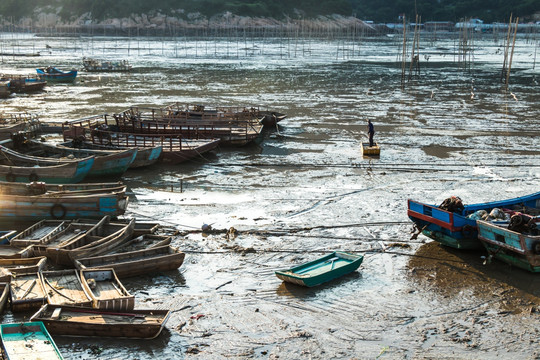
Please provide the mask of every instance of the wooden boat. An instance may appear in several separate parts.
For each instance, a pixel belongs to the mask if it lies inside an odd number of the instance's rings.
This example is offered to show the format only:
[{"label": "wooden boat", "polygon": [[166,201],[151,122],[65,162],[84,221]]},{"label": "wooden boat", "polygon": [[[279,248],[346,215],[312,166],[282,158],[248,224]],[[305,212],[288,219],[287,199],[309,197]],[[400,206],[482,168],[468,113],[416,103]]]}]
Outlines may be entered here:
[{"label": "wooden boat", "polygon": [[477,224],[477,219],[468,217],[480,210],[484,210],[489,214],[494,208],[503,209],[507,209],[515,211],[520,211],[524,213],[534,213],[538,212],[538,206],[540,198],[540,192],[529,195],[500,201],[463,205],[454,212],[446,210],[436,205],[432,205],[408,199],[408,216],[414,222],[417,229],[426,236],[447,246],[459,249],[480,249],[482,246],[478,239]]},{"label": "wooden boat", "polygon": [[36,69],[37,75],[40,79],[48,81],[57,82],[63,82],[70,83],[74,81],[77,75],[77,70],[63,71],[55,67],[49,67],[45,68],[40,68]]},{"label": "wooden boat", "polygon": [[0,315],[2,315],[5,309],[7,303],[10,296],[10,283],[8,282],[0,282]]},{"label": "wooden boat", "polygon": [[533,228],[537,231],[529,232],[520,232],[510,229],[509,222],[490,222],[481,220],[477,220],[478,238],[487,251],[490,257],[493,257],[514,266],[536,273],[540,272],[540,234],[537,230],[536,224],[540,222],[540,218],[530,218],[534,224]]},{"label": "wooden boat", "polygon": [[16,247],[11,245],[0,245],[0,259],[15,259],[26,258],[34,256],[33,246],[29,246],[25,248]]},{"label": "wooden boat", "polygon": [[132,67],[127,60],[113,61],[109,61],[101,60],[90,58],[83,57],[83,66],[85,71],[92,72],[126,72],[131,71]]},{"label": "wooden boat", "polygon": [[[138,168],[152,165],[159,161],[162,153],[162,145],[157,145],[153,147],[138,147],[135,158],[128,168]],[[111,151],[121,151],[129,149],[128,147],[115,146],[111,144],[106,145],[106,139],[101,138],[99,143],[94,143],[80,139],[76,139],[60,144],[73,148],[79,148],[92,150]]]},{"label": "wooden boat", "polygon": [[69,129],[63,131],[64,139],[74,139],[82,137],[87,138],[94,143],[101,144],[103,139],[107,139],[106,143],[113,146],[128,148],[154,148],[161,145],[162,149],[161,160],[175,164],[183,162],[199,157],[203,154],[216,148],[219,145],[220,139],[184,139],[181,135],[140,134],[136,134],[99,130],[88,128],[81,125],[74,125],[74,123],[69,123]]},{"label": "wooden boat", "polygon": [[174,111],[163,109],[149,109],[136,107],[129,109],[113,116],[115,123],[114,127],[124,133],[145,134],[179,135],[186,139],[211,139],[216,138],[220,140],[220,144],[226,146],[243,146],[257,139],[261,134],[263,126],[260,118],[247,111],[243,113],[217,113],[209,115],[205,113],[200,116],[193,117],[191,112]]},{"label": "wooden boat", "polygon": [[[98,223],[90,228],[91,224],[84,224],[89,227],[88,231],[82,232],[71,239],[63,242],[56,246],[47,246],[46,252],[46,256],[58,265],[73,266],[75,258],[76,259],[93,255],[100,255],[110,251],[129,239],[132,235],[135,224],[135,219],[133,219],[127,224],[110,223],[110,217],[105,217]],[[83,225],[76,223],[72,223],[70,226]]]},{"label": "wooden boat", "polygon": [[11,74],[0,74],[0,81],[9,81],[9,88],[10,92],[15,93],[27,93],[39,91],[43,90],[47,83],[46,81],[41,80],[35,76]]},{"label": "wooden boat", "polygon": [[133,148],[121,150],[98,150],[74,148],[66,146],[69,143],[64,143],[64,145],[55,145],[35,140],[29,140],[15,148],[22,153],[51,158],[60,158],[64,159],[68,158],[81,159],[90,157],[94,157],[94,161],[92,166],[87,175],[89,177],[121,176],[129,167],[136,157],[137,149]]},{"label": "wooden boat", "polygon": [[379,156],[380,154],[380,148],[378,144],[379,143],[374,143],[374,146],[369,146],[369,143],[361,143],[361,147],[362,155],[367,156]]},{"label": "wooden boat", "polygon": [[155,272],[175,270],[181,266],[184,260],[185,254],[169,245],[140,250],[86,258],[82,258],[75,261],[75,266],[79,269],[113,269],[119,278],[138,276]]},{"label": "wooden boat", "polygon": [[12,246],[25,247],[32,245],[37,245],[49,243],[49,240],[54,234],[63,230],[69,225],[69,221],[59,220],[41,220],[12,237],[9,242]]},{"label": "wooden boat", "polygon": [[76,160],[62,159],[54,159],[25,155],[0,145],[0,181],[23,182],[42,181],[53,184],[76,183],[81,181],[90,174],[94,161],[93,156]]},{"label": "wooden boat", "polygon": [[97,309],[116,311],[129,311],[133,310],[135,302],[134,296],[129,293],[118,279],[113,269],[109,268],[107,269],[85,269],[80,271],[81,281],[84,289],[90,296],[93,302],[93,307]]},{"label": "wooden boat", "polygon": [[[144,235],[136,236],[134,235],[131,240],[129,240],[111,251],[110,254],[116,254],[148,249],[165,246],[169,245],[172,241],[172,237],[168,235],[150,234],[142,234]],[[138,222],[136,226],[139,224]]]},{"label": "wooden boat", "polygon": [[92,300],[89,294],[84,289],[80,277],[79,271],[74,269],[70,269],[66,270],[44,271],[39,273],[41,283],[47,295],[47,303],[54,305],[62,305],[86,307],[92,307]]},{"label": "wooden boat", "polygon": [[84,184],[74,184],[54,185],[37,182],[28,184],[18,183],[0,182],[0,222],[36,222],[42,219],[56,219],[101,218],[107,215],[115,217],[124,213],[128,203],[125,186],[118,183]]},{"label": "wooden boat", "polygon": [[26,275],[20,275],[12,278],[10,288],[11,286],[11,304],[13,312],[17,312],[28,311],[39,307],[46,303],[46,294],[43,288],[37,273]]},{"label": "wooden boat", "polygon": [[46,328],[43,322],[35,321],[37,322],[31,322],[4,324],[0,324],[0,337],[2,341],[3,349],[7,360],[62,360],[63,357]]},{"label": "wooden boat", "polygon": [[350,254],[342,252],[334,252],[330,254],[315,260],[289,269],[276,271],[275,273],[278,278],[284,281],[304,286],[311,287],[319,285],[345,275],[354,271],[359,267],[363,260],[363,256]]},{"label": "wooden boat", "polygon": [[6,245],[10,244],[11,239],[12,239],[17,235],[17,231],[15,230],[1,230],[0,233],[0,245]]},{"label": "wooden boat", "polygon": [[128,312],[122,312],[53,305],[48,304],[44,306],[35,314],[31,318],[32,321],[42,321],[53,335],[114,337],[151,339],[157,337],[161,332],[170,315],[170,310],[132,310]]},{"label": "wooden boat", "polygon": [[40,271],[45,267],[47,258],[45,257],[29,257],[31,258],[9,259],[0,259],[0,268],[4,270],[0,277],[0,282],[8,282],[11,276],[18,276],[23,275],[34,274]]}]

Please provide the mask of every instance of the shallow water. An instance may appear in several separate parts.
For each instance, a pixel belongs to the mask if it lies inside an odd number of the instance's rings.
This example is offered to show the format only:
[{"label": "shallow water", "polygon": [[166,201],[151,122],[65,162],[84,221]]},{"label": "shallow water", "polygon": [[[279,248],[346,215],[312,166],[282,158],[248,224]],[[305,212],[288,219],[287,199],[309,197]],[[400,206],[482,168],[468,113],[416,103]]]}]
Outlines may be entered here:
[{"label": "shallow water", "polygon": [[[98,74],[81,72],[75,85],[49,85],[43,93],[13,96],[0,102],[0,110],[38,112],[44,121],[63,121],[106,112],[115,113],[131,105],[162,106],[173,102],[233,105],[261,105],[289,115],[276,129],[268,129],[258,143],[239,149],[225,148],[183,166],[158,165],[148,169],[127,172],[123,178],[131,193],[129,215],[146,220],[157,220],[188,233],[173,242],[189,254],[179,271],[125,281],[125,286],[136,296],[137,306],[175,309],[162,336],[150,341],[102,339],[54,338],[67,358],[243,358],[406,358],[454,356],[458,358],[535,357],[539,298],[537,277],[496,262],[483,266],[482,252],[463,254],[436,246],[423,236],[410,241],[412,227],[405,214],[408,197],[436,204],[453,194],[470,203],[513,197],[537,191],[540,108],[536,52],[539,39],[521,38],[516,43],[508,93],[501,83],[503,39],[477,38],[469,66],[457,62],[457,33],[435,40],[426,35],[420,48],[421,72],[401,87],[400,38],[344,40],[228,39],[90,38],[37,38],[21,34],[3,34],[3,51],[42,52],[40,57],[1,57],[2,72],[32,73],[35,67],[55,65],[61,68],[81,67],[82,56],[129,60],[135,68],[130,74]],[[364,262],[357,272],[314,290],[283,284],[272,271],[308,261],[334,249],[365,254]],[[366,135],[368,117],[374,122],[381,158],[362,158],[359,148]],[[216,229],[238,229],[238,238],[226,239],[223,233],[203,235],[198,231],[204,223]],[[27,315],[6,315],[2,321],[18,320]]]}]

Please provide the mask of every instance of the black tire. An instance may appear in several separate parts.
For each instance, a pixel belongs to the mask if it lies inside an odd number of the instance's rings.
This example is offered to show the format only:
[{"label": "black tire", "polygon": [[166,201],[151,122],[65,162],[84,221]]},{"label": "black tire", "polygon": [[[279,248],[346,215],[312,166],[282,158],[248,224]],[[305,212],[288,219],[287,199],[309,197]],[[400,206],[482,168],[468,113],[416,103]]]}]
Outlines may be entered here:
[{"label": "black tire", "polygon": [[540,255],[540,242],[536,242],[532,244],[532,250],[534,254],[539,255]]},{"label": "black tire", "polygon": [[34,182],[39,180],[39,176],[34,172],[29,175],[29,180],[30,182]]},{"label": "black tire", "polygon": [[15,175],[14,174],[10,172],[11,173],[6,174],[5,179],[6,177],[6,181],[10,182],[14,182],[16,179]]},{"label": "black tire", "polygon": [[55,219],[63,219],[65,216],[67,211],[65,207],[61,204],[57,203],[52,206],[50,210],[50,215]]}]

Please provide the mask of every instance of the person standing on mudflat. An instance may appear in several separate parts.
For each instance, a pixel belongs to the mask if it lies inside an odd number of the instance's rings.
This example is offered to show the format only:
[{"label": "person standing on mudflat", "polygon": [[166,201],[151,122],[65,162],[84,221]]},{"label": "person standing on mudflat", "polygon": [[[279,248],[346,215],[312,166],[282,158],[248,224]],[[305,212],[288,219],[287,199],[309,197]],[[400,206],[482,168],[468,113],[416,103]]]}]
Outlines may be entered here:
[{"label": "person standing on mudflat", "polygon": [[375,132],[374,129],[374,127],[370,120],[368,118],[368,127],[369,145],[371,147],[375,146],[374,145],[373,137]]}]

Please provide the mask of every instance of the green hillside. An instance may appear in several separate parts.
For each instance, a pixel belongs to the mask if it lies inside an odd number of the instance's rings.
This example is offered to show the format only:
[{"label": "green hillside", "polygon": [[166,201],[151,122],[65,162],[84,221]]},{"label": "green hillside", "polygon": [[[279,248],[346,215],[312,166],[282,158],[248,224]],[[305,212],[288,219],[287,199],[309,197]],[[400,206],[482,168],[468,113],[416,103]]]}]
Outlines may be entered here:
[{"label": "green hillside", "polygon": [[468,17],[478,17],[486,22],[507,21],[512,14],[526,21],[533,20],[532,14],[540,13],[540,0],[398,0],[283,0],[119,0],[1,0],[0,5],[0,15],[7,19],[18,19],[30,16],[35,18],[41,11],[59,13],[63,19],[68,20],[77,18],[86,13],[90,13],[93,19],[116,18],[128,17],[132,14],[149,14],[155,12],[187,18],[187,14],[199,12],[207,18],[228,11],[236,15],[258,17],[271,17],[280,20],[287,17],[296,18],[311,18],[321,15],[337,14],[347,16],[355,15],[361,19],[379,22],[397,22],[400,14],[404,14],[413,20],[415,12],[421,15],[423,21],[456,21]]}]

